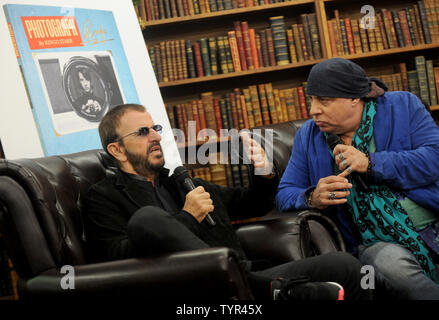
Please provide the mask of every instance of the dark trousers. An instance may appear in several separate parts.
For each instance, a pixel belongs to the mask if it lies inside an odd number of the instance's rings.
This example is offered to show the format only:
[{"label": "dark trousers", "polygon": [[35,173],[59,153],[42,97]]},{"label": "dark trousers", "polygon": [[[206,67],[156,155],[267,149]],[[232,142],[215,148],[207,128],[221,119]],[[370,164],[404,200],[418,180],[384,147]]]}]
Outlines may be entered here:
[{"label": "dark trousers", "polygon": [[[323,282],[328,281],[336,282],[342,285],[345,290],[345,300],[364,300],[372,298],[369,290],[363,290],[360,286],[362,275],[360,271],[362,266],[358,260],[348,253],[336,252],[286,263],[255,272],[249,271],[248,276],[249,283],[256,299],[270,299],[270,283],[272,279],[280,278],[291,279],[303,276],[309,277],[311,281]],[[128,236],[135,249],[137,256],[143,256],[206,248],[210,246],[196,236],[185,226],[165,211],[157,207],[148,206],[140,209],[132,216],[128,224]]]}]

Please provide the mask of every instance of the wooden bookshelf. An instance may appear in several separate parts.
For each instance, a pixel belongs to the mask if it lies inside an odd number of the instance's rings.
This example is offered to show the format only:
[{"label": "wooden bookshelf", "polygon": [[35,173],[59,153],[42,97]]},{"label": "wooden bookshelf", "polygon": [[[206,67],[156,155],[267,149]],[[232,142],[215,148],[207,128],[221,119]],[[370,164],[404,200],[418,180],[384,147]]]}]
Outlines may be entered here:
[{"label": "wooden bookshelf", "polygon": [[314,0],[293,0],[284,2],[250,7],[219,11],[189,16],[180,17],[155,20],[144,22],[143,31],[153,27],[158,27],[168,25],[177,25],[186,23],[190,23],[198,21],[207,20],[220,17],[223,18],[259,12],[273,10],[273,9],[288,8],[295,6],[307,4],[314,4]]},{"label": "wooden bookshelf", "polygon": [[[189,40],[193,43],[202,38],[212,38],[226,35],[228,31],[233,30],[233,21],[248,21],[248,26],[258,31],[270,28],[269,17],[281,15],[285,17],[285,28],[291,28],[292,24],[301,24],[300,18],[302,14],[315,13],[322,58],[291,63],[292,59],[285,65],[267,66],[244,71],[214,74],[214,75],[176,80],[158,82],[165,103],[170,106],[187,104],[194,100],[201,100],[201,93],[212,92],[216,98],[220,99],[237,88],[241,90],[248,87],[268,83],[272,84],[273,89],[283,90],[288,88],[302,86],[305,81],[312,66],[328,58],[337,56],[356,61],[364,68],[369,75],[378,75],[389,76],[398,72],[394,69],[401,63],[412,60],[419,55],[425,55],[426,59],[435,60],[438,67],[436,57],[439,53],[439,28],[433,29],[430,25],[430,32],[432,36],[432,43],[412,44],[379,50],[350,54],[334,54],[331,49],[328,21],[334,19],[334,9],[340,10],[340,18],[359,19],[364,15],[360,11],[361,6],[367,4],[374,6],[376,14],[383,8],[396,11],[416,5],[417,0],[406,0],[402,1],[390,0],[371,0],[368,4],[358,0],[298,0],[278,3],[267,4],[158,20],[147,21],[143,23],[143,33],[146,44],[150,48],[162,42],[180,40]],[[206,140],[188,143],[181,143],[177,146],[181,149],[201,146]],[[226,137],[207,141],[209,143],[220,143],[227,142],[230,138]],[[439,104],[430,108],[436,113],[439,109]],[[375,32],[380,32],[377,25]]]}]

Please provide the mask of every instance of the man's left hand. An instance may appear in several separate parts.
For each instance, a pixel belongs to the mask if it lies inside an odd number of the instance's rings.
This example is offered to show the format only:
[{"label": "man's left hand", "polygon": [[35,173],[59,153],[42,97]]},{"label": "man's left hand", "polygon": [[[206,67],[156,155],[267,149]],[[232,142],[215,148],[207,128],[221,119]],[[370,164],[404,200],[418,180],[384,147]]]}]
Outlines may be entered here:
[{"label": "man's left hand", "polygon": [[345,145],[341,144],[338,144],[333,151],[336,163],[342,172],[349,167],[354,171],[358,172],[363,173],[367,172],[369,161],[368,157],[362,152],[352,146]]},{"label": "man's left hand", "polygon": [[266,154],[264,150],[261,145],[254,140],[255,139],[250,138],[247,132],[243,132],[240,134],[244,145],[244,149],[248,157],[254,166],[255,168],[255,174],[258,175],[269,178],[273,177],[273,168],[272,163],[270,163]]}]

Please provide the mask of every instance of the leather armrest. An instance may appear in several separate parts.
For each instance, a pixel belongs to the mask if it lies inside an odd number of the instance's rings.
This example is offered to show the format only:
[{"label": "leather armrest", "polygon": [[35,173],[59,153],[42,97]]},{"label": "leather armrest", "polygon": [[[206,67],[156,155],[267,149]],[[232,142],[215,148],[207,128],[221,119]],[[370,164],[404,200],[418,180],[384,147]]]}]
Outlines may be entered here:
[{"label": "leather armrest", "polygon": [[60,283],[73,284],[64,277],[70,273],[61,274],[59,270],[51,269],[33,278],[20,282],[20,296],[25,299],[44,298],[48,296],[52,298],[59,297],[78,298],[103,297],[109,296],[153,298],[199,298],[210,299],[214,297],[246,299],[251,299],[252,295],[245,276],[238,262],[237,255],[232,249],[224,248],[210,248],[170,254],[149,258],[130,259],[84,265],[74,267],[74,289],[63,289]]},{"label": "leather armrest", "polygon": [[310,234],[308,226],[305,219],[297,214],[292,215],[278,216],[268,220],[263,220],[242,226],[237,229],[237,234],[244,249],[249,259],[253,261],[268,261],[271,265],[275,265],[291,261],[298,260],[311,255],[310,238]]},{"label": "leather armrest", "polygon": [[275,212],[259,221],[238,227],[237,232],[238,236],[249,259],[255,261],[262,262],[266,261],[272,265],[299,260],[304,258],[331,252],[340,251],[346,251],[344,242],[341,234],[336,225],[331,219],[316,211],[312,210],[297,212],[289,212],[283,213]]}]

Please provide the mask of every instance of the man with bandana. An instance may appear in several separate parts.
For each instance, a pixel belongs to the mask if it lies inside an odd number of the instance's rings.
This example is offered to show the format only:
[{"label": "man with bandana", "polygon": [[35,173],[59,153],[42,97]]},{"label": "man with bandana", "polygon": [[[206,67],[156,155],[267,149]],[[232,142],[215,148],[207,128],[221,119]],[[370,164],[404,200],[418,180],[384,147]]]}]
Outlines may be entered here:
[{"label": "man with bandana", "polygon": [[[409,299],[439,299],[439,288],[436,268],[439,236],[439,129],[422,103],[416,96],[408,92],[384,92],[382,83],[370,79],[359,65],[343,58],[331,58],[312,67],[307,82],[307,93],[312,99],[310,113],[312,119],[305,123],[296,134],[291,158],[279,185],[276,200],[279,211],[318,209],[334,220],[342,232],[349,251],[358,257],[363,264],[373,266],[378,283],[396,298]],[[328,143],[335,135],[335,144]]]}]

